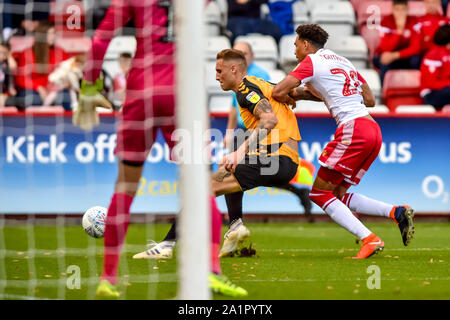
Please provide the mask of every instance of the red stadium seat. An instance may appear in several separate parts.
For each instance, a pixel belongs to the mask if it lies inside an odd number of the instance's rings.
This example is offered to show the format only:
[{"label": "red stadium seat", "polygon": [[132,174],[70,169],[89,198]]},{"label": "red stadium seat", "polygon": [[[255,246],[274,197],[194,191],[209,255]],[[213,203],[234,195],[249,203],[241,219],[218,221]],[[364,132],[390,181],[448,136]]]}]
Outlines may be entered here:
[{"label": "red stadium seat", "polygon": [[392,10],[392,1],[384,1],[376,0],[374,1],[365,1],[361,2],[358,6],[357,13],[357,26],[360,31],[361,26],[365,24],[366,22],[370,24],[376,24],[377,20],[381,21],[383,17],[387,16],[387,15],[391,14]]},{"label": "red stadium seat", "polygon": [[21,52],[27,49],[32,47],[34,43],[34,38],[30,36],[20,37],[22,36],[15,36],[10,38],[9,42],[11,47],[11,53],[14,53]]},{"label": "red stadium seat", "polygon": [[19,112],[17,108],[13,106],[6,106],[2,108],[0,108],[0,116],[4,114],[15,114]]},{"label": "red stadium seat", "polygon": [[27,114],[44,113],[49,113],[60,114],[64,113],[65,109],[61,106],[30,106],[26,108],[25,111]]},{"label": "red stadium seat", "polygon": [[91,39],[87,37],[81,37],[65,38],[57,37],[55,41],[55,45],[63,50],[68,54],[70,55],[74,55],[82,53],[85,53],[89,51],[91,46]]},{"label": "red stadium seat", "polygon": [[423,103],[422,99],[420,96],[420,70],[391,70],[386,73],[383,86],[383,100],[390,110],[394,112],[398,105],[422,105]]},{"label": "red stadium seat", "polygon": [[367,45],[369,52],[369,57],[371,62],[375,52],[379,44],[380,40],[379,32],[377,28],[370,28],[369,30],[369,26],[363,25],[360,32],[361,35],[365,41]]},{"label": "red stadium seat", "polygon": [[55,21],[55,30],[58,36],[71,37],[78,37],[83,36],[85,29],[85,12],[82,1],[57,1],[51,2],[50,13],[50,20]]}]

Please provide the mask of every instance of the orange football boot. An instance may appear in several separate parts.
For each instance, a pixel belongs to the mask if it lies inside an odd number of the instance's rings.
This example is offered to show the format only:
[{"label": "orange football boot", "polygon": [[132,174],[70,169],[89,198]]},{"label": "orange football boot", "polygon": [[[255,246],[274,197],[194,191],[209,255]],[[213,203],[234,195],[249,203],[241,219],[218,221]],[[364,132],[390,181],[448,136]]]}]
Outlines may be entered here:
[{"label": "orange football boot", "polygon": [[362,238],[363,244],[359,252],[356,256],[352,257],[352,259],[365,259],[383,250],[384,246],[384,242],[377,236],[375,234],[371,233],[370,235],[363,239]]}]

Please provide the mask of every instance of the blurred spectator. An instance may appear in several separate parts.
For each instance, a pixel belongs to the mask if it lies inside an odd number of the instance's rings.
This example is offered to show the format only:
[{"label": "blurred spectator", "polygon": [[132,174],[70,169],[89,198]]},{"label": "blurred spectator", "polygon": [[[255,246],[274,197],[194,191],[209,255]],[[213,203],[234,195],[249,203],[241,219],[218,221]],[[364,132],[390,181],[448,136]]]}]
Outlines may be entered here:
[{"label": "blurred spectator", "polygon": [[50,9],[50,0],[41,0],[37,1],[27,0],[3,0],[2,17],[2,34],[4,39],[9,39],[9,37],[14,36],[32,35],[39,24],[39,21],[43,21],[48,20]]},{"label": "blurred spectator", "polygon": [[16,81],[16,88],[18,92],[14,104],[20,108],[35,105],[42,105],[47,95],[48,76],[55,68],[60,63],[70,57],[61,49],[54,46],[55,38],[55,30],[53,26],[48,23],[40,23],[34,36],[34,43],[32,47],[20,52],[12,54],[17,62]]},{"label": "blurred spectator", "polygon": [[80,83],[82,79],[84,65],[86,61],[86,54],[81,54],[70,58],[60,63],[56,69],[48,77],[49,82],[48,89],[49,93],[44,101],[44,106],[57,105],[62,105],[65,110],[73,110],[72,106],[77,103],[77,95],[80,90]]},{"label": "blurred spectator", "polygon": [[270,1],[269,4],[270,14],[272,21],[278,25],[281,29],[283,34],[286,35],[294,33],[293,15],[292,4],[298,0],[285,1],[287,0],[283,0],[281,1]]},{"label": "blurred spectator", "polygon": [[419,35],[420,39],[420,54],[423,56],[433,45],[433,38],[436,31],[440,26],[450,23],[450,19],[445,16],[445,13],[443,13],[441,2],[440,0],[423,0],[426,10],[426,14],[418,18],[418,22],[414,28]]},{"label": "blurred spectator", "polygon": [[261,13],[260,6],[263,4],[268,3],[269,0],[227,0],[228,4],[228,18],[227,29],[232,32],[232,44],[236,38],[241,35],[245,35],[251,33],[258,33],[274,37],[278,43],[283,34],[281,28],[270,20],[264,19],[261,18]]},{"label": "blurred spectator", "polygon": [[380,78],[382,84],[386,72],[392,69],[419,69],[421,57],[418,53],[419,40],[418,35],[413,29],[417,22],[415,17],[408,15],[408,9],[407,0],[393,0],[392,14],[383,18],[380,27],[380,43],[375,52],[373,60],[374,66],[380,70]]},{"label": "blurred spectator", "polygon": [[113,85],[114,89],[114,99],[117,105],[122,105],[125,100],[126,84],[126,78],[131,68],[132,60],[132,56],[129,52],[121,53],[118,61],[121,71],[121,72],[114,77]]},{"label": "blurred spectator", "polygon": [[450,25],[444,25],[437,30],[434,36],[434,45],[424,57],[421,69],[421,96],[423,97],[424,103],[429,104],[434,106],[436,110],[441,110],[445,105],[450,104]]},{"label": "blurred spectator", "polygon": [[[229,113],[228,120],[227,129],[226,134],[223,141],[224,143],[224,147],[226,148],[230,147],[234,139],[234,135],[233,130],[237,127],[240,129],[247,130],[240,115],[237,99],[235,93],[233,92],[232,106]],[[264,80],[269,81],[270,77],[268,73],[260,67],[254,63],[254,54],[250,45],[246,42],[237,42],[232,48],[243,52],[245,56],[247,64],[247,74],[250,76],[255,76]]]},{"label": "blurred spectator", "polygon": [[1,42],[0,45],[0,90],[1,88],[0,95],[0,108],[4,107],[6,100],[8,96],[16,96],[16,91],[14,87],[14,72],[16,68],[16,65],[15,61],[12,57],[10,51],[10,45],[6,42]]}]

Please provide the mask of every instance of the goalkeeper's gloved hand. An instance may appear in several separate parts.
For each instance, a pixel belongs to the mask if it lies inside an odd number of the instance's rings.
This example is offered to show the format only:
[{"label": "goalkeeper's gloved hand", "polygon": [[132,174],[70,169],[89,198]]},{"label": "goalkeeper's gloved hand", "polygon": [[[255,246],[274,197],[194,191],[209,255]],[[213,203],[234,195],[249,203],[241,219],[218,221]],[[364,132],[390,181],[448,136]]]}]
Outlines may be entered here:
[{"label": "goalkeeper's gloved hand", "polygon": [[82,130],[90,130],[99,124],[99,117],[95,107],[101,107],[105,108],[112,109],[112,105],[100,92],[103,88],[103,83],[101,79],[97,79],[95,83],[86,81],[84,80],[82,81],[78,104],[77,108],[73,112],[72,122],[75,126],[79,126]]}]

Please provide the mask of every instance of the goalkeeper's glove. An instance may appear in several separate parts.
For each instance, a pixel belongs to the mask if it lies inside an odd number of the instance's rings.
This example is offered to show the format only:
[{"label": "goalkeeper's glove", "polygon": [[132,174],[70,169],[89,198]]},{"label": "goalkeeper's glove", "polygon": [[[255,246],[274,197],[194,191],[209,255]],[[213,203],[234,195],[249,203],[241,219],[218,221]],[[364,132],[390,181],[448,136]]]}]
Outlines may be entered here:
[{"label": "goalkeeper's glove", "polygon": [[81,86],[79,97],[78,105],[73,113],[72,122],[75,126],[79,126],[82,130],[90,130],[99,124],[99,117],[95,107],[101,107],[105,108],[112,109],[112,105],[100,92],[103,88],[103,83],[101,79],[97,79],[94,83],[83,80]]}]

